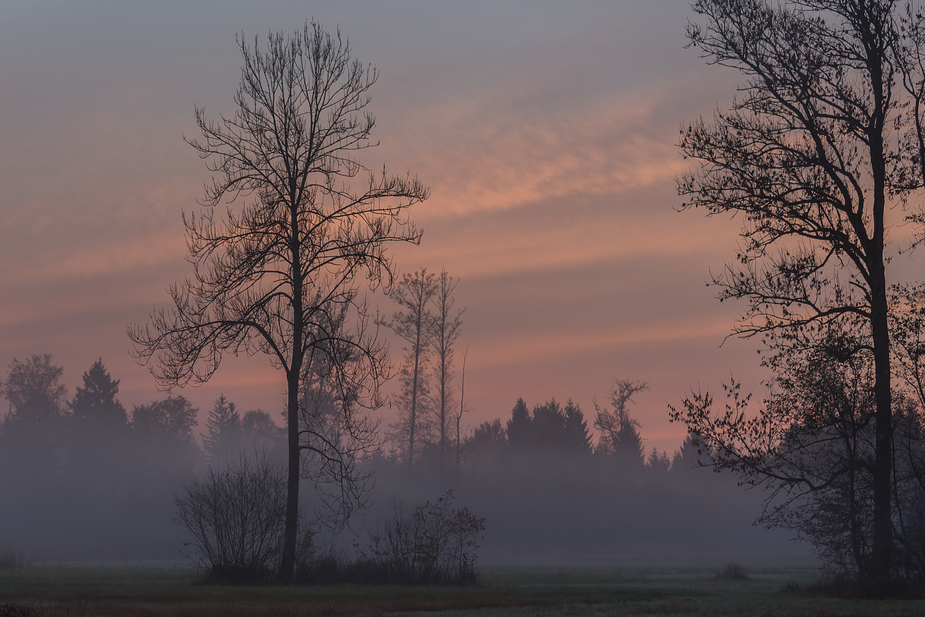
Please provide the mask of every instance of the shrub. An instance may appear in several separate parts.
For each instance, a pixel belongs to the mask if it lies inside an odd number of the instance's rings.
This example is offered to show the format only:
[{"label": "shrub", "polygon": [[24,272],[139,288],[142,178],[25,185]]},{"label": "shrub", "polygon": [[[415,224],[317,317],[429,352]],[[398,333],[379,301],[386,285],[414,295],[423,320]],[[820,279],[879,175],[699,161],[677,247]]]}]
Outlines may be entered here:
[{"label": "shrub", "polygon": [[285,521],[286,491],[285,477],[280,466],[260,456],[255,462],[242,455],[237,461],[223,466],[210,467],[205,478],[186,484],[176,498],[177,515],[175,522],[188,530],[193,540],[185,545],[192,546],[195,553],[194,559],[206,570],[205,581],[210,583],[249,584],[269,582],[275,574],[281,552]]},{"label": "shrub", "polygon": [[454,498],[452,491],[448,491],[434,503],[428,501],[407,512],[404,504],[396,504],[393,517],[381,525],[370,546],[371,558],[388,582],[412,584],[474,584],[477,578],[475,568],[477,547],[485,528],[485,519],[477,517],[466,508],[454,509],[452,505]]}]

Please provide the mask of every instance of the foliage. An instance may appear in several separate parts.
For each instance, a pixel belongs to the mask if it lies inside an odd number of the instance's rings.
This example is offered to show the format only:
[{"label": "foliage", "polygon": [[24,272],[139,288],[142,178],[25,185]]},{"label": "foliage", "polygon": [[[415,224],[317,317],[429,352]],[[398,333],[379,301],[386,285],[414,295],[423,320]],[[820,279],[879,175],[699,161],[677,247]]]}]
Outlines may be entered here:
[{"label": "foliage", "polygon": [[203,479],[193,481],[184,486],[176,497],[176,522],[189,532],[196,561],[205,570],[207,582],[230,584],[252,584],[269,582],[276,573],[282,549],[287,495],[285,477],[282,468],[261,457],[254,461],[242,455],[234,461],[223,466],[211,466]]},{"label": "foliage", "polygon": [[119,390],[119,380],[113,380],[100,358],[83,374],[83,386],[77,386],[73,400],[69,403],[72,420],[79,425],[89,425],[111,431],[124,429],[128,423],[128,418],[124,408],[117,398]]},{"label": "foliage", "polygon": [[147,404],[135,406],[132,413],[132,427],[136,434],[141,437],[179,444],[193,444],[193,429],[198,423],[198,410],[181,394]]},{"label": "foliage", "polygon": [[[243,439],[241,419],[234,403],[227,400],[222,393],[210,411],[206,425],[207,433],[202,435],[203,448],[207,458],[212,464],[216,464],[219,460],[238,457],[243,445]],[[253,417],[252,422],[259,421]],[[252,429],[256,429],[256,424]]]},{"label": "foliage", "polygon": [[246,411],[241,418],[242,449],[247,453],[261,453],[268,454],[278,447],[285,448],[284,435],[280,428],[273,420],[269,413],[259,409]]},{"label": "foliage", "polygon": [[526,404],[520,398],[513,409],[511,417],[507,424],[508,443],[512,452],[527,453],[542,452],[548,455],[557,454],[572,456],[583,456],[591,453],[591,441],[587,425],[580,407],[569,399],[564,409],[555,399],[551,399],[544,404],[536,404],[531,412],[527,411]]},{"label": "foliage", "polygon": [[66,415],[66,387],[59,382],[63,374],[63,369],[52,364],[52,356],[48,354],[33,356],[24,362],[14,359],[10,366],[6,381],[0,383],[0,394],[9,401],[9,411],[4,415],[0,428],[3,436],[10,440],[26,439],[31,440],[47,440]]}]

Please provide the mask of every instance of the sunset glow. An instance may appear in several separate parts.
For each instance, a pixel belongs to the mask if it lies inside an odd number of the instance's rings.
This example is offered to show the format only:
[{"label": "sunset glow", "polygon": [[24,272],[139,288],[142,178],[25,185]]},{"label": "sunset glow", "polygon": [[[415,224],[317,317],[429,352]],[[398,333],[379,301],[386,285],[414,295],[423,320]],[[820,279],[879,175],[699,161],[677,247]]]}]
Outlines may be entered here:
[{"label": "sunset glow", "polygon": [[[158,398],[153,378],[129,357],[125,325],[145,321],[152,308],[168,303],[167,286],[190,274],[180,213],[195,211],[209,172],[181,136],[196,136],[193,105],[205,106],[212,117],[231,111],[240,60],[234,33],[264,36],[269,30],[291,31],[311,17],[349,38],[356,56],[381,70],[371,102],[381,146],[361,154],[368,167],[415,175],[431,188],[432,197],[410,214],[425,233],[421,247],[398,247],[393,254],[400,271],[444,269],[461,278],[456,301],[467,308],[457,365],[468,346],[466,374],[467,428],[497,417],[506,418],[518,397],[532,403],[573,398],[591,420],[594,398],[604,400],[614,378],[648,380],[651,387],[635,408],[647,446],[672,452],[684,438],[684,428],[667,424],[667,405],[676,403],[694,387],[715,388],[732,372],[757,389],[762,375],[754,341],[723,341],[741,307],[718,303],[704,281],[733,255],[739,223],[676,212],[675,178],[689,168],[674,145],[680,125],[726,103],[734,93],[734,75],[705,66],[694,51],[684,49],[688,1],[562,3],[466,3],[462,6],[422,4],[245,2],[87,4],[14,2],[0,14],[0,143],[1,213],[0,370],[33,354],[52,353],[70,390],[98,357],[120,383],[126,408]],[[231,358],[209,384],[185,394],[204,411],[221,392],[246,410],[259,407],[276,414],[282,409],[283,381],[264,358]],[[371,297],[383,314],[394,309],[381,295]]]}]

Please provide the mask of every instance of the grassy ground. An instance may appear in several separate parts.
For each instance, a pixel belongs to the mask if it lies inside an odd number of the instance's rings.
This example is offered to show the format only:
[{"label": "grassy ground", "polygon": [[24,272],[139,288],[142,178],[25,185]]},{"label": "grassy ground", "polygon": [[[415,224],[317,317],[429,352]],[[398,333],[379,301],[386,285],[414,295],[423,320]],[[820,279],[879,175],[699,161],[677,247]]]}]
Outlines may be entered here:
[{"label": "grassy ground", "polygon": [[788,582],[810,582],[816,573],[805,569],[762,569],[750,571],[751,581],[717,579],[715,571],[699,569],[596,569],[494,568],[483,570],[481,586],[469,588],[371,586],[333,586],[309,588],[265,587],[214,587],[194,585],[195,573],[188,569],[176,567],[36,566],[16,572],[0,572],[0,617],[4,617],[3,604],[14,603],[32,608],[39,616],[186,616],[405,615],[426,612],[428,616],[575,615],[588,616],[673,615],[727,616],[925,615],[925,601],[847,601],[781,591]]}]

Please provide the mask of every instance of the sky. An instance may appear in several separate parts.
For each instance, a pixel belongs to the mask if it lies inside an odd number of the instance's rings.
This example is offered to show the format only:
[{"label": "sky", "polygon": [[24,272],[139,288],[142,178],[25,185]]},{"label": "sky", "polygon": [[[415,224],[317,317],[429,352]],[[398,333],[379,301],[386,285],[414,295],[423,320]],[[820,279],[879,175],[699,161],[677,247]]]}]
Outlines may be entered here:
[{"label": "sky", "polygon": [[[684,438],[684,427],[668,423],[667,411],[695,388],[716,390],[732,374],[758,393],[763,377],[755,340],[726,339],[744,305],[718,302],[705,281],[735,255],[738,221],[679,211],[675,179],[691,167],[675,147],[680,126],[731,102],[739,75],[707,64],[686,44],[685,27],[693,15],[686,0],[512,1],[505,2],[351,1],[56,2],[5,0],[0,8],[0,299],[0,376],[13,360],[50,352],[72,396],[82,374],[99,357],[121,385],[121,399],[127,408],[161,397],[147,368],[134,363],[125,329],[168,301],[167,286],[190,274],[180,212],[194,212],[210,172],[181,137],[197,137],[193,105],[204,106],[209,117],[231,113],[241,68],[235,33],[264,40],[268,31],[294,32],[310,18],[348,37],[356,59],[376,65],[381,75],[371,94],[379,146],[362,154],[364,164],[415,175],[431,189],[431,198],[410,213],[425,234],[420,247],[396,247],[393,254],[401,272],[445,269],[460,280],[456,301],[466,309],[456,365],[467,347],[464,427],[509,414],[518,397],[531,405],[553,398],[578,402],[591,424],[595,400],[605,405],[615,378],[648,381],[633,410],[647,447],[672,452]],[[243,410],[259,407],[275,414],[285,406],[283,377],[263,358],[230,358],[206,386],[180,391],[206,412],[221,392]],[[380,298],[380,310],[388,315],[395,308]]]}]

